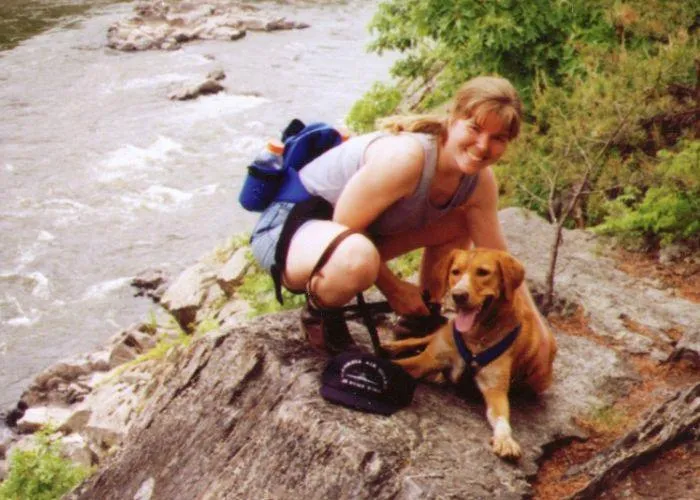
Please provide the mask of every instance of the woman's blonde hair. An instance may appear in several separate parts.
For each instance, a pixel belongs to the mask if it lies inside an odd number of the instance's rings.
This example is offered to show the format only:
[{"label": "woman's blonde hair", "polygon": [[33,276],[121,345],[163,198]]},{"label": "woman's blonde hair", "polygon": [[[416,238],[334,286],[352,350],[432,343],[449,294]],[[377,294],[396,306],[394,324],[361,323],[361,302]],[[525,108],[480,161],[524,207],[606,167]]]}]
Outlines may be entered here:
[{"label": "woman's blonde hair", "polygon": [[508,130],[508,136],[511,141],[519,135],[522,116],[522,105],[517,92],[510,82],[505,78],[489,76],[479,76],[469,80],[458,90],[455,96],[448,116],[422,115],[394,116],[381,121],[380,128],[397,134],[402,131],[426,133],[439,136],[443,142],[447,136],[448,124],[457,119],[473,118],[480,123],[488,113],[493,113],[497,114]]}]

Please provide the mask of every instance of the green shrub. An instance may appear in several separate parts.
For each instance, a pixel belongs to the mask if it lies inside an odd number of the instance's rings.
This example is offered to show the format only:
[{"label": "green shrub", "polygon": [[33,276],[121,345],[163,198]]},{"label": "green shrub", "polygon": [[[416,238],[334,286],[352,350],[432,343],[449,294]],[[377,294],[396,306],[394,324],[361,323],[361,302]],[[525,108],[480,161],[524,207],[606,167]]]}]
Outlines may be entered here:
[{"label": "green shrub", "polygon": [[49,500],[58,499],[70,491],[90,475],[90,469],[76,464],[62,457],[60,440],[53,439],[50,435],[53,431],[48,428],[37,433],[37,444],[35,448],[30,450],[17,450],[11,453],[8,476],[0,486],[0,500]]},{"label": "green shrub", "polygon": [[374,130],[377,119],[394,113],[402,99],[402,93],[398,88],[377,82],[372,87],[364,96],[353,105],[346,119],[346,125],[356,133],[364,133]]},{"label": "green shrub", "polygon": [[254,316],[302,307],[306,299],[303,294],[292,294],[283,288],[282,293],[284,304],[279,304],[276,300],[273,281],[269,273],[261,269],[254,260],[251,252],[247,252],[247,258],[251,263],[251,267],[245,277],[243,282],[238,288],[236,293],[242,298],[248,302],[251,307],[250,316]]},{"label": "green shrub", "polygon": [[626,189],[625,194],[609,203],[609,215],[602,224],[595,228],[597,232],[616,236],[628,245],[641,246],[654,246],[683,241],[699,244],[700,240],[700,155],[700,142],[687,140],[680,143],[676,152],[663,150],[658,153],[660,161],[656,170],[657,184],[647,190],[643,195],[639,189],[632,187]]},{"label": "green shrub", "polygon": [[549,218],[550,192],[555,213],[565,205],[590,164],[593,168],[583,201],[585,225],[599,225],[615,206],[609,202],[623,193],[625,187],[636,186],[642,193],[657,184],[655,150],[671,147],[691,124],[681,122],[673,123],[674,117],[690,116],[694,105],[692,101],[672,94],[671,89],[694,89],[694,56],[699,48],[697,39],[680,39],[671,44],[658,47],[654,55],[644,52],[614,52],[603,54],[587,63],[586,77],[571,83],[570,90],[554,85],[542,77],[533,98],[531,110],[532,120],[523,126],[521,137],[509,147],[508,155],[496,168],[500,183],[502,202],[507,205],[525,206]]}]

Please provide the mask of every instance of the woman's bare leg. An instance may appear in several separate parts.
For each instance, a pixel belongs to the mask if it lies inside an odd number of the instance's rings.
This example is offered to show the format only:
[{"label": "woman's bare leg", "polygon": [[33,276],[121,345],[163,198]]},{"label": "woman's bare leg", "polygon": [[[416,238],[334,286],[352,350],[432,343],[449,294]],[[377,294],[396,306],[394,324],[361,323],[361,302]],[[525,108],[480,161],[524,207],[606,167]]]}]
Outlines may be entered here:
[{"label": "woman's bare leg", "polygon": [[[319,273],[312,278],[311,288],[324,307],[339,307],[351,300],[356,294],[368,288],[375,282],[380,264],[379,254],[373,243],[362,234],[353,234],[343,240],[337,247]],[[295,290],[304,290],[312,272],[322,254],[334,238],[348,228],[331,221],[319,221],[306,222],[292,238],[287,258],[284,280],[286,286]]]}]

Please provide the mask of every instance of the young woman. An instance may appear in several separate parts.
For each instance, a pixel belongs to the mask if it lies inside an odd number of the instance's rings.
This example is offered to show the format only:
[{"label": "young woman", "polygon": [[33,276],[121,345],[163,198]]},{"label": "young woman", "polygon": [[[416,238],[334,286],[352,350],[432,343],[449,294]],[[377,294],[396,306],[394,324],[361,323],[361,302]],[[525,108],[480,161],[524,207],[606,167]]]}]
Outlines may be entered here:
[{"label": "young woman", "polygon": [[[302,313],[302,326],[313,346],[335,352],[345,349],[352,341],[338,308],[375,283],[398,315],[426,316],[429,312],[422,298],[422,290],[427,289],[432,300],[439,301],[444,293],[441,281],[432,272],[441,258],[455,247],[467,248],[471,245],[506,250],[506,243],[497,215],[498,191],[491,165],[501,158],[509,144],[519,133],[522,112],[519,97],[509,81],[496,77],[477,77],[467,82],[456,94],[449,117],[396,118],[387,122],[387,130],[354,137],[317,158],[300,172],[301,181],[314,198],[300,204],[274,202],[263,214],[253,233],[251,246],[260,265],[273,271],[289,290],[307,292],[307,304]],[[417,248],[424,248],[419,286],[403,281],[392,274],[384,262]],[[542,328],[551,339],[551,334],[540,317]],[[519,291],[532,300],[524,285]]]}]

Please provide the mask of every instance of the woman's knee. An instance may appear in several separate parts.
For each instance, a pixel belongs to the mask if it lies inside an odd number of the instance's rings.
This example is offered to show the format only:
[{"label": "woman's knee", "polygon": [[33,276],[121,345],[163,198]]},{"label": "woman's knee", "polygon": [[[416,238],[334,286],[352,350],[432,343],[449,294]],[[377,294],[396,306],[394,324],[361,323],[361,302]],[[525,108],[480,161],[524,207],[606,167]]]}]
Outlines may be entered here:
[{"label": "woman's knee", "polygon": [[345,239],[335,251],[324,271],[326,277],[343,282],[350,288],[358,290],[363,290],[371,286],[376,280],[381,262],[379,253],[372,241],[362,234],[353,234]]}]

